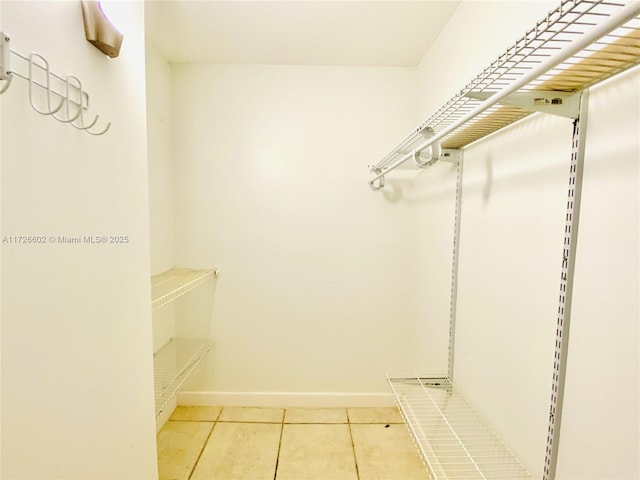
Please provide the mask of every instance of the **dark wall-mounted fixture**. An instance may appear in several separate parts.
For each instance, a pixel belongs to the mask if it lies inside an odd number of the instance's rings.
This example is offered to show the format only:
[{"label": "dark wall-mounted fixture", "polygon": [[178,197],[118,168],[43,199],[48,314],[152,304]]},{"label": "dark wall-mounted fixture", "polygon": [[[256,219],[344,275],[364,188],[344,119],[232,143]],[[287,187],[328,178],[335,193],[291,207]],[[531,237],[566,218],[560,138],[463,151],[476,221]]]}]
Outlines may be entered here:
[{"label": "dark wall-mounted fixture", "polygon": [[123,36],[113,25],[103,12],[99,1],[95,0],[81,0],[86,39],[98,49],[109,57],[114,58],[118,56],[122,42]]}]

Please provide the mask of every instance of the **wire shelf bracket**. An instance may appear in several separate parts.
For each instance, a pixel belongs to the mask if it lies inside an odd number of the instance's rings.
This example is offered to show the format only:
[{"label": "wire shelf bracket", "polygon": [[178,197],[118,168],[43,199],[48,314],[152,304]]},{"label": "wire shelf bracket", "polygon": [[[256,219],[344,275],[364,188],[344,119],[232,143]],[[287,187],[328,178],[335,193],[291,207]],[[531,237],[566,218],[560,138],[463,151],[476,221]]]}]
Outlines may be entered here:
[{"label": "wire shelf bracket", "polygon": [[439,158],[439,161],[449,163],[456,165],[459,165],[461,160],[461,151],[458,149],[446,149],[442,148],[442,153]]},{"label": "wire shelf bracket", "polygon": [[[65,123],[94,136],[104,135],[111,127],[110,121],[100,130],[94,129],[100,118],[98,114],[91,120],[86,120],[85,115],[89,108],[89,95],[83,88],[81,81],[74,75],[61,76],[51,72],[48,61],[40,54],[32,52],[28,55],[24,55],[12,49],[10,36],[4,32],[0,32],[0,94],[5,93],[11,85],[15,76],[29,83],[29,101],[33,109],[38,113],[45,116],[50,116],[61,122]],[[27,74],[12,68],[11,56],[19,61],[26,63]]]},{"label": "wire shelf bracket", "polygon": [[[498,103],[505,105],[522,108],[532,112],[541,112],[573,119],[578,118],[580,107],[580,92],[542,91],[519,91],[506,96]],[[491,92],[470,92],[465,95],[472,99],[484,101],[490,98],[494,94]]]}]

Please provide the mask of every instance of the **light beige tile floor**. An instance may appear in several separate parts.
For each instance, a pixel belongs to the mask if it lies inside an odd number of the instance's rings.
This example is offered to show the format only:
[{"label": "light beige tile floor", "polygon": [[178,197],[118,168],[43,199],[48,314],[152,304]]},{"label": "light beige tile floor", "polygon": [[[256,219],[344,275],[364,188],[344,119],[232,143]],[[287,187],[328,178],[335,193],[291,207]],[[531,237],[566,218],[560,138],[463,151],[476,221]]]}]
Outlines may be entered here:
[{"label": "light beige tile floor", "polygon": [[352,452],[352,442],[348,424],[286,424],[283,429],[277,475],[278,480],[312,480],[326,478],[336,480],[358,480],[355,458]]},{"label": "light beige tile floor", "polygon": [[278,456],[278,448],[282,425],[270,423],[229,423],[219,422],[214,426],[212,434],[204,449],[191,478],[195,480],[211,480],[215,479],[226,480],[241,480],[248,479],[273,480],[274,473]]},{"label": "light beige tile floor", "polygon": [[360,480],[370,480],[383,478],[412,479],[425,478],[424,467],[417,453],[416,448],[412,442],[407,440],[408,433],[404,424],[355,424],[351,426],[356,459],[359,466]]},{"label": "light beige tile floor", "polygon": [[171,415],[171,420],[188,421],[204,421],[213,422],[217,421],[221,411],[221,407],[199,407],[195,408],[191,407],[178,406]]},{"label": "light beige tile floor", "polygon": [[160,480],[421,480],[427,480],[427,473],[396,408],[328,408],[312,409],[290,408],[178,407],[158,435],[158,459]]}]

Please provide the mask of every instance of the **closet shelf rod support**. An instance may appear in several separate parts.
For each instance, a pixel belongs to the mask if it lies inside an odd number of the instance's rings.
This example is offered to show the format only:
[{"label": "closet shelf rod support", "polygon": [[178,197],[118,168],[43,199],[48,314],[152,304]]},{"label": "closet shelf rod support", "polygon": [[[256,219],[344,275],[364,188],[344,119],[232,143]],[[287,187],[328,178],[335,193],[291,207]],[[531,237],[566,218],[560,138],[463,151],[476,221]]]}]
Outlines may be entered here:
[{"label": "closet shelf rod support", "polygon": [[456,130],[497,103],[505,97],[517,91],[529,83],[570,58],[588,46],[611,32],[623,24],[640,14],[640,2],[632,1],[617,12],[596,26],[552,57],[539,65],[525,75],[502,90],[493,94],[490,98],[479,105],[473,110],[445,129],[431,137],[417,147],[413,151],[406,154],[369,180],[369,184],[373,187],[373,183],[408,160],[413,158],[414,152],[418,153]]}]

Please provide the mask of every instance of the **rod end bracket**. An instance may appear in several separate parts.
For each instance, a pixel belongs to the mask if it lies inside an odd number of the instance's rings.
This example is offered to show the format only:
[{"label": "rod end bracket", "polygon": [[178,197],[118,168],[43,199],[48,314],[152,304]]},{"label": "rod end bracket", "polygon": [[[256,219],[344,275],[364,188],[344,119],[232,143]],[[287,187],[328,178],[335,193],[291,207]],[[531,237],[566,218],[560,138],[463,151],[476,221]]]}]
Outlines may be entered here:
[{"label": "rod end bracket", "polygon": [[[372,179],[374,180],[369,181],[369,184],[370,188],[374,191],[384,188],[385,184],[385,178],[384,176],[380,176],[376,179]],[[382,174],[382,170],[378,168],[379,169],[374,169],[373,172],[376,176]]]}]

